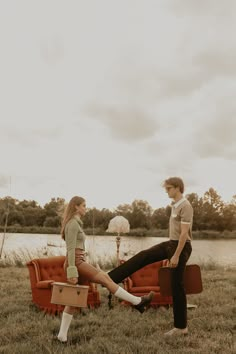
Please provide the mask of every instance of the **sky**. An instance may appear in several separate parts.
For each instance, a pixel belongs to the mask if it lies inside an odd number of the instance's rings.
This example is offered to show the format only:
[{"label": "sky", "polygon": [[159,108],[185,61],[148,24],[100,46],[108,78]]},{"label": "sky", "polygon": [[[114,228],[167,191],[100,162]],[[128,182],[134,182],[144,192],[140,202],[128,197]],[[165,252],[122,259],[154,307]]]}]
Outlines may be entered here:
[{"label": "sky", "polygon": [[0,5],[0,136],[1,157],[0,178],[0,198],[10,195],[20,200],[36,200],[41,206],[54,197],[62,197],[67,201],[76,194],[85,197],[89,207],[114,209],[120,204],[131,203],[136,199],[146,200],[154,208],[166,206],[169,200],[162,186],[163,180],[171,176],[183,177],[186,187],[186,193],[197,193],[200,197],[212,186],[227,203],[236,193],[236,40],[236,0],[121,0],[117,1],[107,0],[66,1],[36,0],[7,1],[1,0]]}]

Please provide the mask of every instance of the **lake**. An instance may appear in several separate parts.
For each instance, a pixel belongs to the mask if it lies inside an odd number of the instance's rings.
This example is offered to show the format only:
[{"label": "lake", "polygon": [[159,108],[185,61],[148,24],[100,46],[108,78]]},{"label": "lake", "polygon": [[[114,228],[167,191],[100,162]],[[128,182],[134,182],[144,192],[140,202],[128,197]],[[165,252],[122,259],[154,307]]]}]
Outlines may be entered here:
[{"label": "lake", "polygon": [[[16,255],[27,261],[31,258],[38,257],[56,255],[65,255],[66,250],[65,243],[60,237],[60,235],[32,234],[18,234],[10,233],[6,235],[3,251],[3,256],[9,258]],[[188,263],[206,263],[211,262],[227,266],[236,266],[236,240],[192,240],[193,251]],[[117,251],[116,242],[116,236],[87,236],[86,241],[86,250],[88,253],[88,261],[96,262],[100,261],[105,262],[116,258]],[[127,259],[138,252],[161,242],[168,240],[167,238],[149,237],[140,237],[122,236],[121,239],[119,254],[121,259]],[[0,234],[0,246],[4,235]]]}]

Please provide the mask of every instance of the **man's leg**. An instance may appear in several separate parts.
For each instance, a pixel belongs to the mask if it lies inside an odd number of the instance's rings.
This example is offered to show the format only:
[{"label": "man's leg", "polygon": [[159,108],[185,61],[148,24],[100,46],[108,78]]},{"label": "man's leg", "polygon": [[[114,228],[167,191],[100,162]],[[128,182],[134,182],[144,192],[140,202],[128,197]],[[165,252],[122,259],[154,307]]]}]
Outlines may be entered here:
[{"label": "man's leg", "polygon": [[174,325],[175,328],[183,329],[187,327],[187,303],[185,291],[184,286],[184,277],[185,267],[188,260],[190,256],[192,249],[191,244],[187,241],[181,253],[178,266],[172,270],[172,285],[173,303]]},{"label": "man's leg", "polygon": [[108,273],[110,277],[115,283],[119,283],[132,274],[138,270],[149,264],[166,259],[168,254],[167,249],[170,241],[166,241],[147,249],[140,252],[119,266]]}]

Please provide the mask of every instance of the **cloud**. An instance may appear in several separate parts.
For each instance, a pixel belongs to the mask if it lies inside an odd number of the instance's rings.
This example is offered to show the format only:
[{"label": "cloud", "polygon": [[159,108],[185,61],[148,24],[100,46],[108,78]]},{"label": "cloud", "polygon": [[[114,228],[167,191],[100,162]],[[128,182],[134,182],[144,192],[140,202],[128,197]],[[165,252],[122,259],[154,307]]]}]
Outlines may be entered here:
[{"label": "cloud", "polygon": [[231,160],[236,159],[236,141],[235,137],[236,125],[236,106],[234,94],[236,87],[235,80],[232,76],[231,80],[219,79],[213,81],[207,86],[202,91],[192,102],[190,106],[195,119],[195,123],[192,128],[191,134],[193,138],[192,141],[192,151],[196,154],[198,158],[220,158],[220,157]]},{"label": "cloud", "polygon": [[4,175],[0,175],[0,186],[1,190],[2,188],[4,189],[9,186],[9,177],[8,177]]},{"label": "cloud", "polygon": [[198,154],[200,158],[221,157],[226,159],[235,160],[236,158],[236,142],[235,138],[236,126],[236,122],[235,118],[229,117],[227,115],[224,111],[225,117],[219,117],[216,119],[206,123],[205,125],[200,127],[195,137],[194,151]]},{"label": "cloud", "polygon": [[[167,4],[167,12],[165,17],[166,23],[160,28],[156,24],[156,39],[154,43],[146,38],[147,44],[145,42],[145,57],[143,57],[141,52],[137,50],[133,50],[129,55],[133,60],[129,59],[130,67],[121,76],[124,81],[124,89],[132,91],[136,98],[143,99],[154,102],[160,102],[181,96],[187,98],[203,89],[210,82],[222,77],[226,79],[236,75],[236,42],[232,33],[236,32],[236,24],[235,19],[236,5],[236,1],[228,1],[224,2],[215,0],[209,1],[190,1],[172,1]],[[163,40],[163,34],[160,35],[160,29],[165,33],[165,40]]]},{"label": "cloud", "polygon": [[142,141],[150,138],[154,136],[158,130],[159,126],[157,122],[150,114],[147,110],[140,109],[137,107],[119,106],[91,105],[87,110],[87,114],[92,118],[100,121],[107,127],[114,138],[127,142],[134,141]]},{"label": "cloud", "polygon": [[[15,144],[24,147],[32,147],[46,141],[52,141],[56,139],[61,136],[63,130],[61,126],[58,125],[53,128],[50,128],[44,125],[44,127],[34,127],[30,125],[22,124],[18,126],[14,125],[0,125],[0,129],[1,131],[0,135],[2,141],[6,141],[11,144]],[[41,122],[38,123],[41,124]]]},{"label": "cloud", "polygon": [[192,0],[180,0],[182,1],[165,0],[164,5],[171,11],[177,15],[190,15],[194,17],[203,16],[215,16],[223,18],[228,18],[229,15],[235,14],[236,9],[236,5],[234,0],[226,0],[224,3],[220,0],[204,0],[200,1]]},{"label": "cloud", "polygon": [[[2,101],[0,109],[0,137],[2,153],[2,174],[19,176],[13,184],[16,192],[26,198],[48,198],[63,192],[68,197],[80,191],[88,195],[90,199],[107,206],[140,196],[155,201],[156,190],[163,179],[171,175],[181,175],[188,185],[199,186],[205,191],[205,186],[220,186],[231,191],[235,183],[230,172],[235,156],[235,108],[236,44],[233,34],[236,30],[235,18],[236,1],[200,0],[165,1],[133,2],[127,6],[125,0],[115,8],[108,0],[98,4],[91,14],[91,6],[75,3],[69,7],[62,4],[40,6],[36,9],[29,4],[21,5],[16,1],[17,10],[12,18],[12,5],[2,12],[1,25],[2,49],[2,59],[0,90]],[[75,160],[83,169],[73,167]],[[228,178],[226,187],[223,181]]]},{"label": "cloud", "polygon": [[42,58],[46,63],[50,65],[54,65],[63,60],[64,56],[64,45],[62,37],[59,35],[54,35],[49,39],[45,39],[41,41],[40,49],[40,53]]}]

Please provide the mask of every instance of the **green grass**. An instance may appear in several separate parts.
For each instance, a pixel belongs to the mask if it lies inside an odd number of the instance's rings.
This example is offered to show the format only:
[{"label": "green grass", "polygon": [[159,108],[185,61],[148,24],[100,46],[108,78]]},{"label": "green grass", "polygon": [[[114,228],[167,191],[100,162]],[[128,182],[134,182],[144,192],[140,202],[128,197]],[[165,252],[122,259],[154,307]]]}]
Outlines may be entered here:
[{"label": "green grass", "polygon": [[142,315],[128,307],[123,306],[115,300],[113,310],[108,310],[107,299],[108,292],[103,288],[99,288],[102,296],[102,304],[99,309],[92,310],[86,309],[80,314],[75,314],[69,333],[69,343],[65,346],[52,340],[53,333],[57,333],[60,323],[60,317],[45,315],[36,308],[31,302],[31,294],[28,271],[25,267],[10,267],[0,268],[0,353],[8,354],[43,353],[71,353],[98,354],[102,353],[115,354],[154,354],[158,353],[163,354],[174,353],[178,354],[193,353],[212,354],[217,353],[227,354],[236,353],[234,344],[236,326],[234,321],[236,313],[234,305],[235,301],[235,289],[236,281],[234,269],[210,266],[202,268],[204,292],[200,294],[188,296],[188,303],[196,304],[197,308],[188,311],[188,325],[190,333],[187,337],[163,339],[163,332],[171,329],[173,324],[172,309],[150,309]]}]

